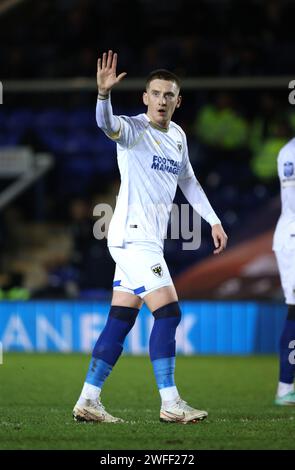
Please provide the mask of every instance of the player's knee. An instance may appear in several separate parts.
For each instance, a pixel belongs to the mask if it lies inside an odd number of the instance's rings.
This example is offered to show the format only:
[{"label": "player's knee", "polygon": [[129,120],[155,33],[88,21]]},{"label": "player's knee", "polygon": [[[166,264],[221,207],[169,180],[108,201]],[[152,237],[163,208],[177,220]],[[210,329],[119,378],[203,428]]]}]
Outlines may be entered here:
[{"label": "player's knee", "polygon": [[155,320],[169,318],[171,322],[177,326],[179,323],[181,319],[181,311],[178,302],[173,302],[163,306],[152,312],[153,316],[154,316]]},{"label": "player's knee", "polygon": [[133,325],[134,324],[136,319],[139,312],[139,308],[134,308],[122,306],[116,306],[112,305],[110,310],[109,317],[109,318],[123,321]]}]

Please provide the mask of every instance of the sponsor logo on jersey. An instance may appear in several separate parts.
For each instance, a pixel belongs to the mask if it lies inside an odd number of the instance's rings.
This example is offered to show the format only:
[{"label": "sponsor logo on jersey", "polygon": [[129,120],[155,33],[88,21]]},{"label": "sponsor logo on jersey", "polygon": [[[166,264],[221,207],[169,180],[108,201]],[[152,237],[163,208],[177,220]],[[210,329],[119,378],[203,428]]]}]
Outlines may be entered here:
[{"label": "sponsor logo on jersey", "polygon": [[170,158],[162,157],[155,155],[153,157],[153,162],[151,166],[151,170],[152,169],[169,173],[174,173],[172,174],[178,175],[180,171],[181,167],[181,163]]},{"label": "sponsor logo on jersey", "polygon": [[288,161],[284,163],[284,176],[287,177],[291,177],[294,173],[294,167],[293,162]]},{"label": "sponsor logo on jersey", "polygon": [[161,277],[163,276],[163,272],[162,268],[160,264],[155,264],[157,265],[153,265],[151,268],[153,272],[157,277]]}]

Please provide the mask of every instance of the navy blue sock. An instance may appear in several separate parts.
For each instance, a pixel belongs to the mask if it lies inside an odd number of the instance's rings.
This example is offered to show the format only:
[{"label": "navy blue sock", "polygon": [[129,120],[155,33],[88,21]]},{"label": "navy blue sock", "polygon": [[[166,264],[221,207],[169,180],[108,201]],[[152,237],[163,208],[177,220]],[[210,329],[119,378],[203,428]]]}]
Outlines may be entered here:
[{"label": "navy blue sock", "polygon": [[149,346],[150,358],[152,362],[157,383],[159,389],[170,387],[175,385],[174,378],[175,365],[176,343],[175,341],[176,329],[181,319],[181,313],[178,302],[173,302],[162,307],[153,312],[155,319],[150,337]]},{"label": "navy blue sock", "polygon": [[92,357],[86,378],[86,382],[101,388],[103,384],[122,352],[125,338],[134,325],[139,309],[119,306],[111,306],[107,322],[95,345],[92,353]]},{"label": "navy blue sock", "polygon": [[292,384],[294,380],[295,365],[289,362],[289,356],[292,351],[289,346],[290,342],[295,340],[295,305],[288,305],[288,313],[280,340],[280,366],[279,381],[285,383]]}]

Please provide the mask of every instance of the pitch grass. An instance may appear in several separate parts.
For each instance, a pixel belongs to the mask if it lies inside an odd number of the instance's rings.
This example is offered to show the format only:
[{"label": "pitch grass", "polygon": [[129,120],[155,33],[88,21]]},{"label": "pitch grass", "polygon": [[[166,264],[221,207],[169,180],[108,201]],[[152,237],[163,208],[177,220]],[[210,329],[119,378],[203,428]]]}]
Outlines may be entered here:
[{"label": "pitch grass", "polygon": [[177,357],[176,380],[182,397],[195,407],[208,410],[209,416],[206,421],[193,425],[165,424],[159,422],[159,401],[151,366],[147,357],[122,357],[105,384],[102,399],[108,411],[127,420],[124,424],[95,424],[77,423],[72,420],[71,412],[80,391],[88,367],[89,355],[77,354],[36,354],[4,353],[4,364],[0,366],[0,449],[98,449],[102,450],[123,449],[188,449],[294,449],[295,407],[274,407],[273,401],[276,385],[278,364],[276,356],[244,357]]}]

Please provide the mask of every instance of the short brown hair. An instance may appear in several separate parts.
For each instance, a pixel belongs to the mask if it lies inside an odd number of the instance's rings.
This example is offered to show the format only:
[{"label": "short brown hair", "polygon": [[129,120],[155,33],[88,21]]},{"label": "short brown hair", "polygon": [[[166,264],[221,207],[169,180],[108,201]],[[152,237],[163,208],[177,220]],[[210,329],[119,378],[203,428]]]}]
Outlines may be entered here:
[{"label": "short brown hair", "polygon": [[174,73],[169,71],[165,69],[159,69],[152,71],[148,76],[146,80],[146,89],[148,88],[151,81],[155,79],[160,79],[175,82],[179,89],[180,89],[180,80]]}]

